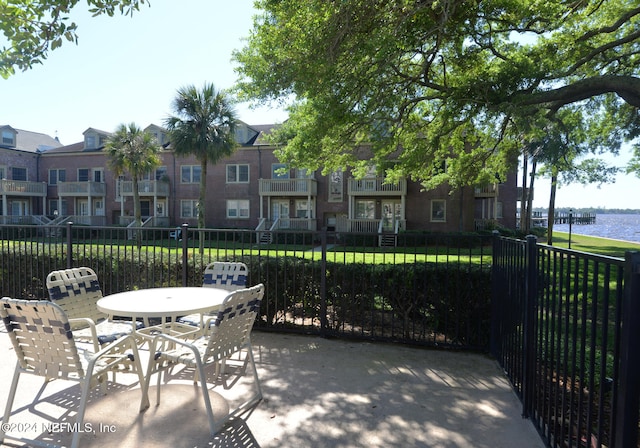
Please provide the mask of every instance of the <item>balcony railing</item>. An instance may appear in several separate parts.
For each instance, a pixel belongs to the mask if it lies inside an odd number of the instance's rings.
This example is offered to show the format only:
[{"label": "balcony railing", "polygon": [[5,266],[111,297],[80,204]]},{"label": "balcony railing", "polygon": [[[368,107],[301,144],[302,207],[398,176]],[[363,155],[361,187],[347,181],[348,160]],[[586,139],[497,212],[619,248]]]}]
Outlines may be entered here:
[{"label": "balcony railing", "polygon": [[106,184],[97,182],[87,181],[83,182],[60,182],[57,184],[58,188],[58,196],[106,196]]},{"label": "balcony railing", "polygon": [[475,197],[479,198],[484,197],[496,197],[498,194],[498,189],[496,184],[491,184],[493,185],[489,185],[481,187],[476,187],[475,190]]},{"label": "balcony railing", "polygon": [[338,217],[336,224],[336,232],[379,233],[379,228],[381,224],[381,219],[351,219]]},{"label": "balcony railing", "polygon": [[[168,196],[170,191],[169,182],[165,181],[149,180],[138,181],[138,192],[140,196]],[[133,196],[133,181],[120,181],[120,194],[123,196]]]},{"label": "balcony railing", "polygon": [[263,196],[280,196],[284,195],[291,196],[317,196],[317,181],[314,179],[259,179],[259,194]]},{"label": "balcony railing", "polygon": [[16,196],[46,196],[47,190],[46,183],[42,182],[19,181],[2,179],[0,182],[0,193]]},{"label": "balcony railing", "polygon": [[302,230],[317,231],[317,222],[315,219],[299,218],[281,218],[276,221],[276,226],[272,226],[271,230],[287,229],[288,230]]},{"label": "balcony railing", "polygon": [[348,193],[351,195],[366,196],[392,196],[405,195],[407,190],[405,179],[401,179],[397,182],[393,183],[386,183],[384,178],[379,177],[377,178],[349,179],[348,188]]}]

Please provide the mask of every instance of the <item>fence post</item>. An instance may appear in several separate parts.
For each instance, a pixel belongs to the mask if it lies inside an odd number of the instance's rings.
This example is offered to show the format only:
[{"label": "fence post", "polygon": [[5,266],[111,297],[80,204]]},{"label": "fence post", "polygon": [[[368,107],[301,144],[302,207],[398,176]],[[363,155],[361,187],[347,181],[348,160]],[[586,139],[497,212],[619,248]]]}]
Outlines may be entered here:
[{"label": "fence post", "polygon": [[326,335],[327,323],[326,279],[327,255],[327,231],[326,227],[321,230],[321,262],[320,285],[320,296],[321,301],[320,312],[321,313],[320,318],[321,326],[320,331],[320,335],[324,337]]},{"label": "fence post", "polygon": [[499,231],[495,230],[492,233],[492,259],[491,282],[491,317],[490,352],[495,359],[500,359],[501,355],[501,346],[500,342],[501,338],[502,314],[501,313],[502,305],[499,294],[505,288],[501,288],[500,275],[501,248]]},{"label": "fence post", "polygon": [[73,222],[70,221],[66,223],[67,236],[66,234],[67,256],[67,269],[71,269],[73,265],[73,261],[72,240],[72,232]]},{"label": "fence post", "polygon": [[188,241],[189,237],[188,232],[188,227],[189,227],[187,223],[183,223],[181,227],[182,247],[182,286],[184,287],[188,286],[187,281],[188,283]]},{"label": "fence post", "polygon": [[525,255],[526,259],[525,284],[525,303],[523,325],[523,408],[523,417],[527,418],[531,417],[534,401],[536,361],[535,344],[535,324],[537,304],[537,278],[538,274],[537,257],[537,238],[533,235],[526,236],[526,248]]},{"label": "fence post", "polygon": [[637,343],[640,339],[640,252],[635,251],[625,253],[624,282],[624,289],[622,311],[622,323],[620,345],[620,375],[616,393],[617,397],[614,419],[615,424],[614,439],[611,446],[628,447],[636,447],[638,442],[638,429],[640,398],[640,352],[637,348]]}]

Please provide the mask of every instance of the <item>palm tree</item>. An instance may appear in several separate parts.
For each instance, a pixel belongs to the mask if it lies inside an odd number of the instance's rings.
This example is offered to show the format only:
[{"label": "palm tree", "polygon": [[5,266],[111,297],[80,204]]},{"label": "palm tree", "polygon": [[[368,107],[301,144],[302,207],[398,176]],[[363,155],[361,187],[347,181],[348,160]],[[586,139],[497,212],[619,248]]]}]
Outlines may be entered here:
[{"label": "palm tree", "polygon": [[137,226],[141,226],[141,211],[138,184],[139,179],[159,166],[161,162],[160,155],[161,147],[154,136],[138,127],[133,122],[127,125],[121,124],[109,139],[105,147],[109,158],[109,164],[116,176],[127,173],[131,176],[134,202],[134,218]]},{"label": "palm tree", "polygon": [[[200,162],[201,172],[198,208],[198,228],[205,228],[205,204],[207,169],[209,163],[215,164],[221,159],[232,154],[236,147],[235,132],[237,117],[230,98],[224,91],[216,90],[213,84],[205,83],[201,91],[194,86],[187,86],[179,89],[172,105],[175,115],[167,118],[165,122],[172,148],[176,154],[184,156],[193,155]],[[204,242],[204,234],[200,233],[200,249],[203,250]]]}]

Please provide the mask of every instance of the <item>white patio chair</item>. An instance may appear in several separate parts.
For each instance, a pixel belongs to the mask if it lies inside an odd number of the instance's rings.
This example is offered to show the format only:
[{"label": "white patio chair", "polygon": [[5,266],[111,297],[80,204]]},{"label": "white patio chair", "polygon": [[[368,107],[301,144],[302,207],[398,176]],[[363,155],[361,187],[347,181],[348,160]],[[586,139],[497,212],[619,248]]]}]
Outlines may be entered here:
[{"label": "white patio chair", "polygon": [[[194,341],[186,341],[163,334],[159,334],[153,340],[149,351],[156,356],[150,356],[143,400],[148,400],[148,390],[152,373],[157,373],[157,402],[159,406],[162,373],[177,365],[195,368],[194,384],[199,379],[208,416],[210,431],[213,436],[228,419],[241,415],[250,409],[262,399],[262,391],[253,355],[250,337],[251,331],[260,307],[260,303],[264,295],[264,285],[260,284],[253,287],[233,291],[226,297],[214,321],[211,331]],[[215,385],[221,380],[224,388],[230,390],[240,377],[231,382],[227,382],[224,377],[223,360],[242,350],[246,351],[245,363],[251,365],[255,393],[226,415],[216,419],[213,413],[208,390],[205,369],[215,367]]]},{"label": "white patio chair", "polygon": [[[49,294],[50,300],[61,306],[69,318],[74,320],[74,336],[78,340],[98,340],[101,345],[114,341],[120,337],[131,333],[133,329],[132,322],[125,320],[113,320],[106,314],[99,311],[96,304],[103,296],[96,273],[91,268],[85,267],[52,271],[46,278],[46,284]],[[142,327],[142,322],[136,322],[137,327]]]},{"label": "white patio chair", "polygon": [[[91,389],[99,384],[106,386],[107,373],[134,368],[141,386],[145,383],[135,339],[131,335],[125,336],[110,344],[106,344],[97,352],[84,348],[87,344],[77,345],[72,333],[71,326],[72,322],[61,307],[50,301],[31,301],[2,297],[0,301],[0,316],[3,320],[17,357],[17,361],[7,401],[0,431],[0,445],[5,438],[19,441],[29,446],[38,442],[6,434],[20,375],[24,373],[44,377],[45,383],[57,379],[76,381],[81,385],[81,397],[76,419],[77,428],[82,428],[87,401]],[[81,431],[76,431],[73,436],[71,447],[78,447]],[[143,393],[140,411],[146,409],[149,405],[148,397]]]},{"label": "white patio chair", "polygon": [[[204,272],[203,287],[213,287],[220,288],[232,291],[246,287],[248,270],[246,264],[239,262],[222,262],[216,261],[207,265]],[[190,325],[203,327],[204,320],[208,317],[197,314],[190,314],[179,318],[177,322]]]}]

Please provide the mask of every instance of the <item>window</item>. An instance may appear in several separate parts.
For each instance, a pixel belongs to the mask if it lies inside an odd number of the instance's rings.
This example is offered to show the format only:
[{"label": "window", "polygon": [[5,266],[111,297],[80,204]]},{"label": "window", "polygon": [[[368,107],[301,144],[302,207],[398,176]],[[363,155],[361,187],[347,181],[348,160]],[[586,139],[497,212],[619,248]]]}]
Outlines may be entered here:
[{"label": "window", "polygon": [[27,170],[26,168],[18,167],[15,167],[11,168],[12,172],[12,178],[13,180],[22,181],[27,181]]},{"label": "window", "polygon": [[2,144],[4,145],[11,146],[15,146],[15,133],[11,131],[7,130],[3,130],[2,133]]},{"label": "window", "polygon": [[181,183],[199,183],[201,178],[201,167],[198,165],[188,166],[190,165],[186,165],[181,167]]},{"label": "window", "polygon": [[49,185],[57,185],[58,182],[65,182],[66,180],[66,170],[64,169],[50,169],[49,172]]},{"label": "window", "polygon": [[[57,216],[67,216],[67,203],[66,199],[58,200],[60,199],[49,199],[49,207],[50,215]],[[59,208],[61,204],[62,209]]]},{"label": "window", "polygon": [[4,166],[0,166],[0,179],[6,179],[6,167]]},{"label": "window", "polygon": [[250,215],[249,210],[249,200],[227,200],[227,218],[249,218]]},{"label": "window", "polygon": [[181,218],[197,218],[198,214],[198,200],[181,200],[180,205],[180,214]]},{"label": "window", "polygon": [[375,219],[375,200],[357,200],[356,203],[356,219]]},{"label": "window", "polygon": [[79,169],[78,170],[78,175],[77,180],[80,182],[85,182],[90,180],[89,175],[90,174],[89,169],[85,168],[81,168]]},{"label": "window", "polygon": [[499,201],[498,201],[496,205],[496,209],[497,216],[495,216],[499,219],[502,219],[503,217],[503,202]]},{"label": "window", "polygon": [[296,169],[295,171],[295,175],[297,179],[312,179],[314,175],[314,172],[310,170],[304,169]]},{"label": "window", "polygon": [[308,200],[295,200],[295,218],[313,218],[313,200],[311,203],[310,207],[308,207]]},{"label": "window", "polygon": [[85,148],[92,149],[96,147],[96,140],[94,135],[87,135],[89,136],[85,136]]},{"label": "window", "polygon": [[249,183],[249,164],[228,164],[227,167],[227,183]]},{"label": "window", "polygon": [[446,200],[435,200],[435,199],[431,201],[431,222],[446,222]]},{"label": "window", "polygon": [[99,168],[101,169],[94,169],[93,172],[93,181],[97,183],[103,183],[104,179],[104,176],[103,169]]},{"label": "window", "polygon": [[272,164],[272,179],[290,179],[289,170],[287,169],[285,164]]},{"label": "window", "polygon": [[160,166],[162,167],[158,167],[155,172],[155,180],[159,180],[168,179],[167,171],[167,167],[165,166]]}]

